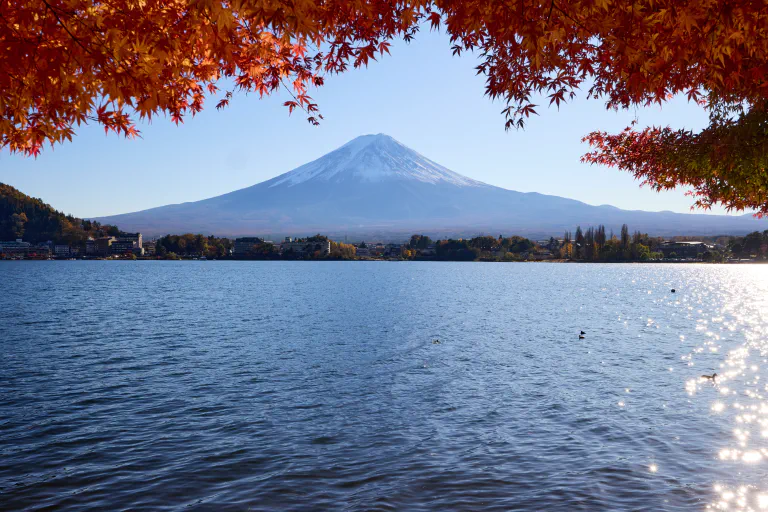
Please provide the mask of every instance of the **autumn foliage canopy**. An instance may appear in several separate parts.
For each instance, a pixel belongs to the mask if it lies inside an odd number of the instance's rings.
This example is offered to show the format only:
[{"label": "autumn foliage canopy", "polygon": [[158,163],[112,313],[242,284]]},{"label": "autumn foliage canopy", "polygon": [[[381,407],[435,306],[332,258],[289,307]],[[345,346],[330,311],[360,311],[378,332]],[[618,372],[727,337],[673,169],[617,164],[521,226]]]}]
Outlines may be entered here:
[{"label": "autumn foliage canopy", "polygon": [[201,110],[207,99],[224,108],[237,89],[267,95],[283,88],[289,95],[288,110],[301,109],[313,125],[322,118],[308,91],[323,84],[325,76],[363,65],[387,52],[392,38],[415,38],[420,27],[442,28],[450,35],[454,53],[473,51],[481,58],[477,71],[485,76],[487,95],[505,102],[506,127],[521,127],[536,110],[536,101],[558,106],[578,93],[603,100],[609,108],[629,108],[636,105],[662,104],[677,93],[701,103],[710,113],[710,125],[700,133],[657,127],[636,130],[632,126],[620,134],[592,133],[585,138],[593,148],[584,161],[617,166],[658,190],[687,184],[703,208],[719,202],[730,208],[754,208],[768,214],[768,12],[762,0],[640,0],[635,2],[616,0],[463,0],[110,0],[0,0],[0,147],[36,156],[44,145],[71,139],[77,126],[91,121],[129,137],[137,134],[135,119],[149,119],[164,112],[176,123]]}]

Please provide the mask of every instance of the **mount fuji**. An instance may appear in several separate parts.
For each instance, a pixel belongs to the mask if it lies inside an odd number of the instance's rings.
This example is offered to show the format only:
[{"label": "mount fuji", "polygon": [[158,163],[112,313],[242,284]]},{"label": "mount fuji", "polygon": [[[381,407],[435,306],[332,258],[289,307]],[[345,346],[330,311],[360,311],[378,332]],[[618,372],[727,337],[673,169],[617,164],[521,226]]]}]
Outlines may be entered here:
[{"label": "mount fuji", "polygon": [[523,193],[494,186],[460,175],[419,154],[386,134],[360,136],[320,158],[262,183],[205,200],[165,206],[97,219],[102,222],[114,224],[127,231],[139,231],[149,235],[192,232],[224,236],[310,234],[388,236],[416,233],[465,235],[479,232],[535,235],[540,236],[559,235],[566,229],[601,224],[618,232],[622,223],[654,235],[688,234],[693,235],[739,234],[768,228],[768,221],[755,219],[751,215],[727,216],[622,210],[611,206],[594,206],[570,199],[536,193]]}]

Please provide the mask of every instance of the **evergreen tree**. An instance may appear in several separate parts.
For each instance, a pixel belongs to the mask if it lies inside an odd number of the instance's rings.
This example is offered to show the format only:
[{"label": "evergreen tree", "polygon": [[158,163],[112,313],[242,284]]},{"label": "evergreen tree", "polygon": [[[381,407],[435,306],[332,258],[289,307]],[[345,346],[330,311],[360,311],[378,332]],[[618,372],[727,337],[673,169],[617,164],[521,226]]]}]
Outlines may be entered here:
[{"label": "evergreen tree", "polygon": [[584,245],[584,236],[581,227],[577,226],[575,237],[575,245],[573,253],[575,259],[581,259],[583,255]]},{"label": "evergreen tree", "polygon": [[595,240],[597,247],[598,251],[602,251],[603,247],[605,246],[606,240],[605,225],[599,225],[595,234]]},{"label": "evergreen tree", "polygon": [[625,257],[628,256],[629,251],[630,247],[630,240],[629,229],[627,224],[623,224],[621,230],[621,248],[625,253]]}]

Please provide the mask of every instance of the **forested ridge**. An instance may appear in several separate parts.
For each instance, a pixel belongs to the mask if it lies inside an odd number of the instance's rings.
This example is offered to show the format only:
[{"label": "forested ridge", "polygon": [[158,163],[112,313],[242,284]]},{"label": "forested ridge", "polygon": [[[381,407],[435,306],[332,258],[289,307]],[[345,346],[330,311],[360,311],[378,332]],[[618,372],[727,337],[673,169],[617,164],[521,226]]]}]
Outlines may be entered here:
[{"label": "forested ridge", "polygon": [[55,209],[40,199],[31,197],[8,185],[0,183],[0,241],[22,239],[27,242],[37,243],[49,241],[75,246],[84,246],[85,242],[89,236],[95,237],[111,235],[116,237],[120,232],[117,227],[109,225],[102,225],[94,221],[85,220],[66,214]]}]

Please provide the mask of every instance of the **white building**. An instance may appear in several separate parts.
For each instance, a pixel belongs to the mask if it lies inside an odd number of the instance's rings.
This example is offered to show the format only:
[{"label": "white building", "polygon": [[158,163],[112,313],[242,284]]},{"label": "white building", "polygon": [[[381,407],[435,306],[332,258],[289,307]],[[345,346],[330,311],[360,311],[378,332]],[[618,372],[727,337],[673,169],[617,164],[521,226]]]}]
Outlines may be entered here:
[{"label": "white building", "polygon": [[122,233],[117,239],[118,242],[131,242],[134,249],[141,249],[143,246],[143,239],[141,233]]}]

